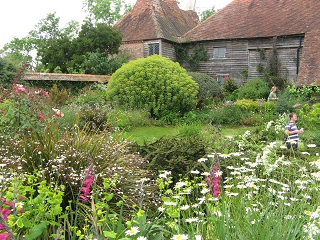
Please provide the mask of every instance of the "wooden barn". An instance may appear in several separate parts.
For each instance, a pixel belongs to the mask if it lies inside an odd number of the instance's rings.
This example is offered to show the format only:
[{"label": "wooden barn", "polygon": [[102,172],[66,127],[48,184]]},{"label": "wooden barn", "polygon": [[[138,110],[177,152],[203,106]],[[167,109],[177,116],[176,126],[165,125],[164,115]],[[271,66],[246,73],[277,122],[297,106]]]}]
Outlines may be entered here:
[{"label": "wooden barn", "polygon": [[[134,59],[154,54],[158,54],[176,60],[172,42],[179,42],[184,44],[201,45],[207,50],[208,60],[200,63],[198,71],[208,74],[220,81],[226,77],[230,77],[239,82],[244,81],[244,72],[247,76],[246,79],[251,79],[263,75],[263,69],[267,68],[271,57],[276,53],[278,60],[279,75],[291,82],[296,82],[297,86],[314,84],[320,85],[320,0],[235,0],[200,24],[196,14],[193,10],[186,11],[180,10],[175,0],[138,0],[132,10],[115,24],[124,35],[123,42],[121,48],[129,50]],[[189,65],[184,65],[187,69]]]},{"label": "wooden barn", "polygon": [[267,62],[275,48],[279,60],[280,76],[287,79],[291,82],[296,82],[297,85],[308,85],[312,83],[320,84],[320,1],[316,0],[300,1],[302,0],[234,0],[224,8],[199,25],[194,28],[184,35],[184,41],[196,42],[204,45],[208,52],[209,56],[209,60],[200,64],[199,71],[209,74],[219,79],[224,76],[229,76],[240,81],[243,69],[247,70],[248,78],[251,79],[262,74],[258,71],[263,67],[267,67]]}]

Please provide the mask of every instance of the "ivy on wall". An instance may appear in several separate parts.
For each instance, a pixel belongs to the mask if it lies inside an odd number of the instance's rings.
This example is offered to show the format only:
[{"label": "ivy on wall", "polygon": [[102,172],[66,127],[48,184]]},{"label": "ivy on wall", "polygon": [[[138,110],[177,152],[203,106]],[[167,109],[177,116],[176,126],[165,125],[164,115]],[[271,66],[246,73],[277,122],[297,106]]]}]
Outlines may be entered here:
[{"label": "ivy on wall", "polygon": [[[195,45],[179,43],[174,43],[173,46],[175,50],[176,59],[180,64],[184,63],[188,63],[190,67],[190,71],[197,71],[198,68],[201,61],[207,61],[209,58],[206,50],[203,45]],[[188,52],[192,52],[189,55]]]}]

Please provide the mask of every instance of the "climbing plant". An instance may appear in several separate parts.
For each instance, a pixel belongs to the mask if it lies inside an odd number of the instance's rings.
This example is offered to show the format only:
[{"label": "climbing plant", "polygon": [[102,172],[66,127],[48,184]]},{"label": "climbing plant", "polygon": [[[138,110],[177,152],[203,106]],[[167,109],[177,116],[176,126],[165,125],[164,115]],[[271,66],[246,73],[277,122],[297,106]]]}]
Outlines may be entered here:
[{"label": "climbing plant", "polygon": [[[190,67],[190,71],[197,71],[198,68],[201,61],[206,61],[208,60],[208,56],[207,51],[204,47],[203,45],[192,45],[181,43],[174,43],[173,46],[175,50],[175,53],[177,61],[181,64],[185,62],[188,63]],[[187,53],[191,52],[190,53],[190,54]]]}]

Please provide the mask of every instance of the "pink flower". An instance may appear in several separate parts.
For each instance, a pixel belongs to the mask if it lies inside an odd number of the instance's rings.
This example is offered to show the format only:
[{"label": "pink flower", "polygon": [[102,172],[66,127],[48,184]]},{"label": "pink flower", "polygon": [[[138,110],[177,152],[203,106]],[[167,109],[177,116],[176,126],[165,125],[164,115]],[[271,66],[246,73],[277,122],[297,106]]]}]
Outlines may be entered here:
[{"label": "pink flower", "polygon": [[215,166],[213,168],[213,172],[210,177],[205,178],[205,183],[206,181],[207,185],[212,187],[212,189],[214,197],[218,197],[220,194],[220,187],[219,185],[221,176],[218,173],[219,169]]},{"label": "pink flower", "polygon": [[7,221],[8,220],[8,216],[11,212],[11,210],[9,209],[1,209],[0,207],[0,209],[2,213],[3,219]]},{"label": "pink flower", "polygon": [[[90,175],[87,175],[83,183],[83,188],[82,186],[81,190],[83,194],[84,195],[79,196],[79,199],[83,201],[84,202],[88,202],[87,197],[90,193],[90,189],[92,184],[94,180],[94,175],[92,174],[88,174]],[[92,169],[88,170],[86,170],[86,173],[88,173],[92,171]]]},{"label": "pink flower", "polygon": [[0,240],[7,240],[10,236],[12,234],[8,233],[0,233]]},{"label": "pink flower", "polygon": [[14,203],[12,202],[7,202],[5,198],[1,198],[1,201],[5,204],[13,208],[14,207]]},{"label": "pink flower", "polygon": [[84,195],[85,196],[89,195],[90,191],[90,187],[84,187],[83,186],[82,191]]},{"label": "pink flower", "polygon": [[26,91],[24,90],[26,89],[22,86],[24,85],[17,84],[14,86],[14,90],[15,89],[17,93],[22,92]]},{"label": "pink flower", "polygon": [[45,97],[49,98],[50,97],[48,92],[46,91],[45,90],[44,95]]},{"label": "pink flower", "polygon": [[88,201],[87,197],[86,197],[82,195],[78,197],[80,198],[79,199],[84,202],[88,202]]},{"label": "pink flower", "polygon": [[45,120],[43,114],[42,116],[42,112],[40,112],[39,111],[38,116],[41,121],[44,121]]},{"label": "pink flower", "polygon": [[41,90],[39,90],[34,92],[36,93],[34,94],[39,95],[41,92]]}]

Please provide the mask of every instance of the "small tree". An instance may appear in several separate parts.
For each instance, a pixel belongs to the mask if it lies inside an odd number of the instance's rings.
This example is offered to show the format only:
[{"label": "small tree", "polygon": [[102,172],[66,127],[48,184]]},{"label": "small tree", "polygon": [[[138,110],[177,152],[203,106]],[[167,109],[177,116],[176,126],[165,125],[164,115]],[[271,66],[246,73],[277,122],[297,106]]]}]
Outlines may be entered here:
[{"label": "small tree", "polygon": [[108,84],[107,95],[107,99],[118,104],[118,105],[136,109],[146,109],[150,112],[151,116],[160,118],[173,113],[182,114],[190,110],[196,106],[197,102],[198,84],[187,74],[186,70],[176,63],[167,58],[162,57],[158,55],[153,55],[148,57],[135,60],[125,64],[113,74]]}]

